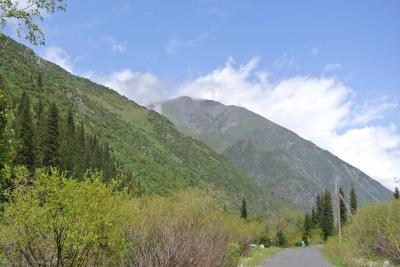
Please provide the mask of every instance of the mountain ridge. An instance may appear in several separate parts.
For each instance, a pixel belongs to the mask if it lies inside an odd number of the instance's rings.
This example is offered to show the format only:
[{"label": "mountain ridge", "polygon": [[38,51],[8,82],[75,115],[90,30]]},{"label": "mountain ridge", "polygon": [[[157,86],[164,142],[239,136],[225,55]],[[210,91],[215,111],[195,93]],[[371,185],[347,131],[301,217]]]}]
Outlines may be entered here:
[{"label": "mountain ridge", "polygon": [[310,208],[315,194],[326,188],[333,192],[335,179],[337,178],[346,191],[350,191],[351,183],[355,186],[360,196],[360,203],[366,203],[376,199],[385,200],[390,199],[392,193],[375,180],[328,151],[320,148],[310,141],[303,138],[294,132],[242,107],[227,105],[212,100],[194,99],[184,96],[155,104],[160,112],[174,122],[177,128],[189,135],[200,140],[222,155],[254,179],[261,185],[267,187],[284,199],[296,204],[303,208]]},{"label": "mountain ridge", "polygon": [[177,131],[174,125],[165,117],[156,112],[147,109],[108,88],[81,77],[75,76],[53,63],[39,57],[30,49],[1,34],[0,36],[0,70],[4,75],[9,85],[9,94],[15,106],[24,91],[29,95],[33,108],[37,105],[39,99],[46,103],[55,103],[60,111],[61,116],[66,116],[67,110],[72,109],[76,115],[76,122],[84,124],[88,131],[97,135],[100,141],[108,143],[112,149],[117,160],[130,171],[135,180],[131,183],[139,183],[146,193],[163,195],[193,187],[206,189],[210,183],[218,190],[225,192],[230,198],[233,208],[238,208],[244,195],[248,201],[249,209],[253,212],[271,214],[284,207],[290,205],[267,190],[258,187],[254,181],[225,159],[202,143]]}]

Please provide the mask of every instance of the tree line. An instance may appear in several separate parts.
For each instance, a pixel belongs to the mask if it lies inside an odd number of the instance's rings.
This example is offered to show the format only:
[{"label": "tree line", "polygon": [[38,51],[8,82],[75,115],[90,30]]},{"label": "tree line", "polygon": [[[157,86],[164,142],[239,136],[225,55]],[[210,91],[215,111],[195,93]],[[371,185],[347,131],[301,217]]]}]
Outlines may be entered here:
[{"label": "tree line", "polygon": [[[307,241],[311,234],[312,230],[316,229],[320,229],[321,233],[323,239],[326,240],[335,233],[334,214],[332,199],[331,193],[327,190],[323,191],[325,192],[319,193],[316,197],[315,202],[315,206],[311,210],[311,212],[304,215],[304,228],[303,239]],[[350,212],[352,216],[356,213],[357,207],[357,198],[355,190],[352,185],[349,195],[350,201],[350,207],[346,207],[344,190],[340,187],[339,190],[339,198],[340,220],[341,225],[344,225],[348,220],[348,216]]]},{"label": "tree line", "polygon": [[32,107],[31,101],[27,93],[24,92],[20,100],[17,108],[13,127],[15,132],[16,142],[17,140],[15,155],[12,161],[16,165],[24,165],[32,172],[35,168],[48,167],[57,167],[67,171],[77,177],[82,177],[87,170],[90,169],[102,172],[104,179],[108,180],[116,175],[117,163],[108,144],[102,144],[99,140],[96,134],[92,134],[87,132],[83,123],[76,125],[74,115],[71,107],[66,117],[62,117],[56,105],[52,103],[47,105],[40,100]]}]

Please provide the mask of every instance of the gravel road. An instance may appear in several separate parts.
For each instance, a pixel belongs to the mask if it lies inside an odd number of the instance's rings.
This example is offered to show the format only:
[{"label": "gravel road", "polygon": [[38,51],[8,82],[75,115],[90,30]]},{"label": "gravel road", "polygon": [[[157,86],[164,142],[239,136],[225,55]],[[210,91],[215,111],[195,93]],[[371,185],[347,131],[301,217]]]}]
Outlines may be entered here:
[{"label": "gravel road", "polygon": [[324,259],[321,255],[321,246],[310,246],[312,247],[300,248],[294,248],[286,249],[280,252],[273,256],[263,263],[262,267],[334,267]]}]

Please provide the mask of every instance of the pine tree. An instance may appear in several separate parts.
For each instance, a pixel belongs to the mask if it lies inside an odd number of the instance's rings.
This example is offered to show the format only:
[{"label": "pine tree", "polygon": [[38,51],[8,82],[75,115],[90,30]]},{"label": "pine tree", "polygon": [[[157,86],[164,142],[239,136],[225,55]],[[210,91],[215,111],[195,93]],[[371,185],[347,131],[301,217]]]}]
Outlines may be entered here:
[{"label": "pine tree", "polygon": [[350,197],[350,205],[351,213],[353,216],[356,212],[357,208],[357,198],[355,190],[353,185],[351,186]]},{"label": "pine tree", "polygon": [[33,170],[34,162],[35,164],[34,143],[34,138],[33,125],[31,111],[30,100],[28,95],[24,92],[20,101],[18,108],[17,116],[16,137],[19,144],[17,148],[16,155],[14,161],[16,164],[25,165],[29,170]]},{"label": "pine tree", "polygon": [[[5,93],[7,89],[7,86],[5,78],[1,71],[0,72],[0,172],[1,172],[10,159],[9,154],[10,149],[10,145],[8,133],[7,129],[8,117],[8,102],[7,104]],[[0,178],[2,178],[1,175]]]},{"label": "pine tree", "polygon": [[323,215],[323,204],[322,195],[320,194],[318,194],[316,198],[316,224],[320,227],[322,227]]},{"label": "pine tree", "polygon": [[58,166],[59,162],[59,151],[60,147],[59,140],[60,136],[59,123],[59,116],[57,107],[55,104],[51,104],[47,111],[45,125],[45,130],[44,137],[45,143],[41,145],[43,145],[43,166]]},{"label": "pine tree", "polygon": [[317,220],[316,209],[314,208],[312,208],[311,215],[312,228],[316,227],[318,223]]},{"label": "pine tree", "polygon": [[35,128],[34,142],[35,154],[35,167],[42,167],[43,165],[44,152],[43,149],[45,145],[46,140],[45,139],[45,123],[46,119],[45,116],[44,105],[41,99],[40,98],[35,108],[35,117],[36,121]]},{"label": "pine tree", "polygon": [[75,149],[75,129],[74,116],[72,111],[71,108],[68,112],[67,117],[65,121],[62,133],[62,138],[60,148],[61,165],[63,169],[73,173],[74,169],[74,157],[76,152]]},{"label": "pine tree", "polygon": [[242,200],[241,214],[241,218],[242,218],[246,219],[248,215],[247,213],[247,209],[246,200],[244,196]]},{"label": "pine tree", "polygon": [[341,187],[340,186],[339,191],[340,196],[339,199],[340,217],[341,226],[347,222],[347,211],[344,200],[343,199],[345,198],[344,193]]},{"label": "pine tree", "polygon": [[42,90],[43,88],[43,79],[42,74],[40,71],[38,75],[37,83],[39,90]]},{"label": "pine tree", "polygon": [[400,188],[396,187],[394,193],[394,199],[398,200],[399,198],[400,200],[400,194],[399,189]]},{"label": "pine tree", "polygon": [[307,237],[310,236],[311,231],[312,227],[312,216],[310,214],[306,213],[305,212],[304,219],[304,223],[303,228],[304,228],[303,232],[303,236]]},{"label": "pine tree", "polygon": [[333,235],[334,227],[334,218],[333,213],[332,200],[330,192],[326,190],[322,197],[323,209],[323,215],[321,227],[323,235],[323,239],[325,240],[329,237]]}]

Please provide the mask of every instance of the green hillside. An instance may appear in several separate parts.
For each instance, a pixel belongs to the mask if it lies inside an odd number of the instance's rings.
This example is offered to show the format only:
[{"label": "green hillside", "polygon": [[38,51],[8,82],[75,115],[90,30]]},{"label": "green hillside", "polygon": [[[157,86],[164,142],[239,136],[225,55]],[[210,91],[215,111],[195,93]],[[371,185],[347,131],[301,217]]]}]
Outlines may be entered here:
[{"label": "green hillside", "polygon": [[69,73],[58,66],[40,58],[31,50],[3,35],[0,38],[0,70],[6,78],[10,89],[8,93],[16,105],[24,90],[30,97],[34,107],[40,98],[44,103],[55,103],[64,118],[71,107],[74,112],[78,123],[83,122],[88,130],[98,136],[101,142],[110,144],[116,159],[127,169],[131,171],[135,180],[139,181],[146,193],[165,194],[192,186],[205,188],[212,184],[216,189],[220,189],[228,193],[234,204],[239,205],[242,196],[246,196],[250,209],[258,212],[270,213],[287,204],[268,191],[260,187],[250,178],[218,154],[200,142],[179,132],[169,120],[156,112],[149,110],[122,96],[110,89]]},{"label": "green hillside", "polygon": [[334,191],[336,177],[346,193],[350,191],[351,183],[355,186],[360,202],[365,203],[371,201],[391,199],[391,192],[380,184],[356,168],[348,164],[332,154],[320,148],[290,131],[246,109],[235,106],[227,106],[211,100],[194,100],[188,97],[182,97],[151,106],[158,110],[176,124],[177,128],[207,144],[217,152],[222,154],[261,185],[271,190],[279,196],[304,208],[310,207],[316,194],[327,188]]}]

